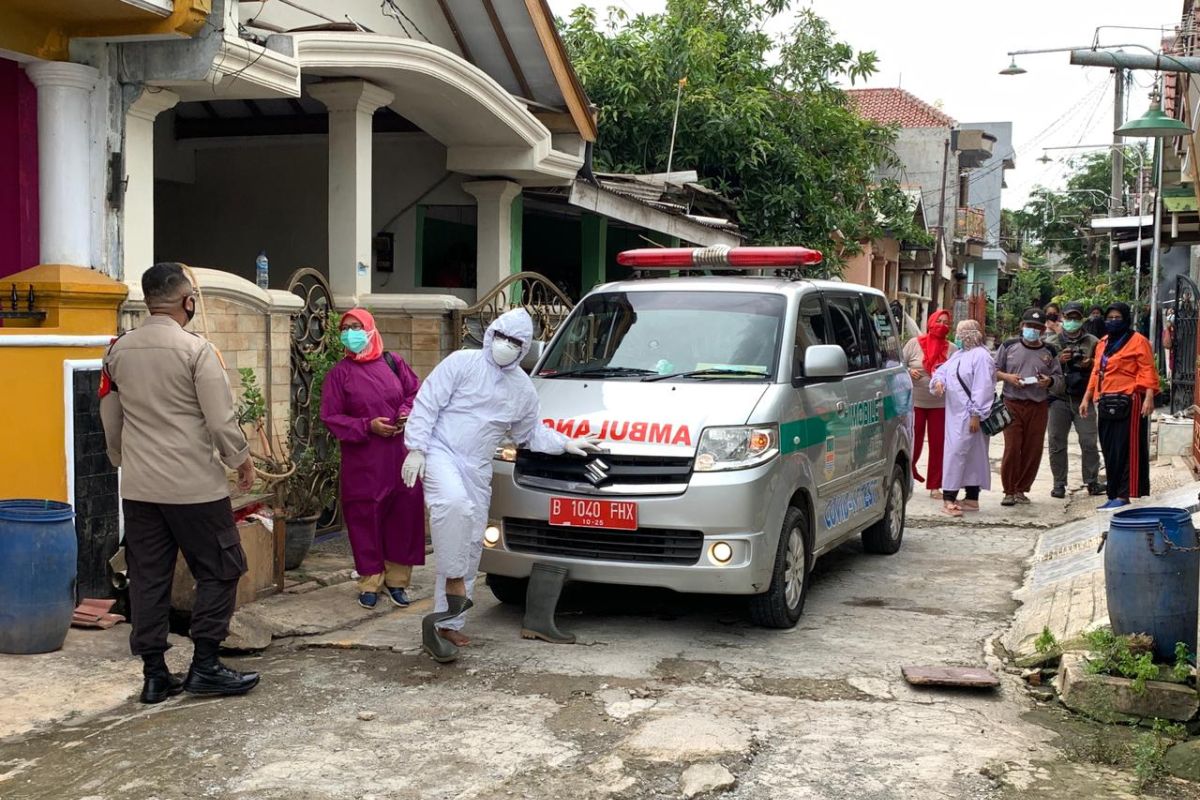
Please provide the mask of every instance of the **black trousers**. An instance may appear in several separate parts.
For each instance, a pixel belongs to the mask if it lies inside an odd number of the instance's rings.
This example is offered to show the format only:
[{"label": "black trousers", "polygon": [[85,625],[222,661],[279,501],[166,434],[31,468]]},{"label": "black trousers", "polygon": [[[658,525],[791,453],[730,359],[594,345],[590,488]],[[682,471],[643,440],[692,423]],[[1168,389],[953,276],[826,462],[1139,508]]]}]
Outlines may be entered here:
[{"label": "black trousers", "polygon": [[[1110,420],[1100,417],[1098,421],[1099,440],[1104,457],[1107,479],[1107,494],[1110,499],[1150,496],[1149,461],[1149,420],[1140,414],[1140,404],[1136,397],[1130,416],[1122,420]],[[1131,466],[1136,475],[1136,483],[1131,486]]]},{"label": "black trousers", "polygon": [[[964,486],[965,495],[965,499],[969,501],[978,501],[980,494],[980,486]],[[943,490],[943,500],[947,502],[955,502],[958,498],[958,491]]]},{"label": "black trousers", "polygon": [[169,609],[177,555],[181,551],[196,582],[195,598],[191,618],[191,639],[225,640],[234,607],[238,580],[246,571],[246,560],[234,519],[230,499],[226,499],[198,504],[161,504],[124,499],[125,543],[129,582],[132,631],[130,642],[132,654],[139,655],[162,653],[168,649]]}]

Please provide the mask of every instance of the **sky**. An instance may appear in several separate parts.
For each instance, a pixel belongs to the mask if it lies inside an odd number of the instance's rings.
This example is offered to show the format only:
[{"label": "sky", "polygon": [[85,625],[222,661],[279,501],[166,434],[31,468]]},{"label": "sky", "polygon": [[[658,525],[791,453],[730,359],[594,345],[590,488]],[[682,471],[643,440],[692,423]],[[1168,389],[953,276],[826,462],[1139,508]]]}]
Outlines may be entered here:
[{"label": "sky", "polygon": [[[1139,44],[1157,49],[1161,26],[1171,30],[1180,20],[1183,0],[1009,0],[1002,2],[979,0],[796,0],[794,8],[810,7],[831,23],[839,38],[859,50],[875,50],[880,60],[879,71],[860,87],[900,87],[939,107],[960,123],[1012,121],[1017,168],[1009,171],[1003,198],[1004,207],[1020,208],[1035,185],[1061,186],[1065,168],[1061,159],[1090,151],[1049,151],[1053,164],[1039,163],[1044,147],[1112,142],[1114,110],[1112,73],[1103,68],[1070,66],[1067,52],[1017,56],[1017,63],[1029,72],[1021,76],[1002,76],[997,73],[1010,62],[1009,51],[1089,46],[1101,26],[1149,27],[1157,30],[1127,30],[1105,27],[1098,32],[1100,44]],[[1127,97],[1128,118],[1140,116],[1148,106],[1153,72],[1133,72],[1134,84]],[[632,13],[662,11],[666,0],[584,0],[600,10],[616,5]],[[554,13],[563,17],[582,0],[548,0]],[[772,21],[773,31],[787,30],[786,19]]]}]

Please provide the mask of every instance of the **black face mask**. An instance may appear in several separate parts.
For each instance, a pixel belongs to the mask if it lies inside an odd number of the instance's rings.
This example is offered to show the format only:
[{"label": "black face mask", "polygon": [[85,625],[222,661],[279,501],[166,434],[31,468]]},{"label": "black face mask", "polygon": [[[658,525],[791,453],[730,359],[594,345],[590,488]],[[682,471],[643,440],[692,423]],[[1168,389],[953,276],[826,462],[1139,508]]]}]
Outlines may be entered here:
[{"label": "black face mask", "polygon": [[1051,312],[1045,315],[1047,320],[1056,322],[1059,321],[1059,314]]},{"label": "black face mask", "polygon": [[[187,323],[190,323],[194,318],[196,311],[196,307],[194,297],[187,297],[182,302],[183,310],[186,316]],[[193,301],[190,307],[187,305],[189,298]]]}]

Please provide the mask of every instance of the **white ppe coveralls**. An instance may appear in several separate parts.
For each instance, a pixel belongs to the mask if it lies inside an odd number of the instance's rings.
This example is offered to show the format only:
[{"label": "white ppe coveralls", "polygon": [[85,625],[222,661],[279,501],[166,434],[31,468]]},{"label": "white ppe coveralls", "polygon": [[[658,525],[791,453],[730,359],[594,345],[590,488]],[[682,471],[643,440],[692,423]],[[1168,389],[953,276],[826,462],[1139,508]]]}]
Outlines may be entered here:
[{"label": "white ppe coveralls", "polygon": [[[488,521],[494,454],[507,432],[518,446],[550,455],[562,455],[569,438],[541,424],[538,396],[530,379],[519,366],[529,349],[534,325],[525,309],[516,309],[499,316],[485,332],[482,350],[454,352],[441,362],[421,385],[405,429],[405,447],[425,454],[424,498],[428,508],[436,565],[435,613],[447,610],[445,579],[465,577],[467,597],[471,597],[482,550],[483,535]],[[492,357],[492,344],[496,331],[523,342],[521,358],[501,368]],[[461,630],[465,621],[463,614],[439,623],[438,628]]]}]

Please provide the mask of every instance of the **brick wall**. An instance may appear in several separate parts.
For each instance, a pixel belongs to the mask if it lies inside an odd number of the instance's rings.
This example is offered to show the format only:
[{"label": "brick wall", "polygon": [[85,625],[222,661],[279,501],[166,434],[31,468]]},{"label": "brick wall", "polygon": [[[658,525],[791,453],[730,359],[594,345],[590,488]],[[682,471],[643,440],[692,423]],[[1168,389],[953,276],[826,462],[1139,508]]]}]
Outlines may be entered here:
[{"label": "brick wall", "polygon": [[372,310],[382,337],[385,348],[400,355],[423,380],[432,370],[453,348],[449,312],[441,315]]}]

